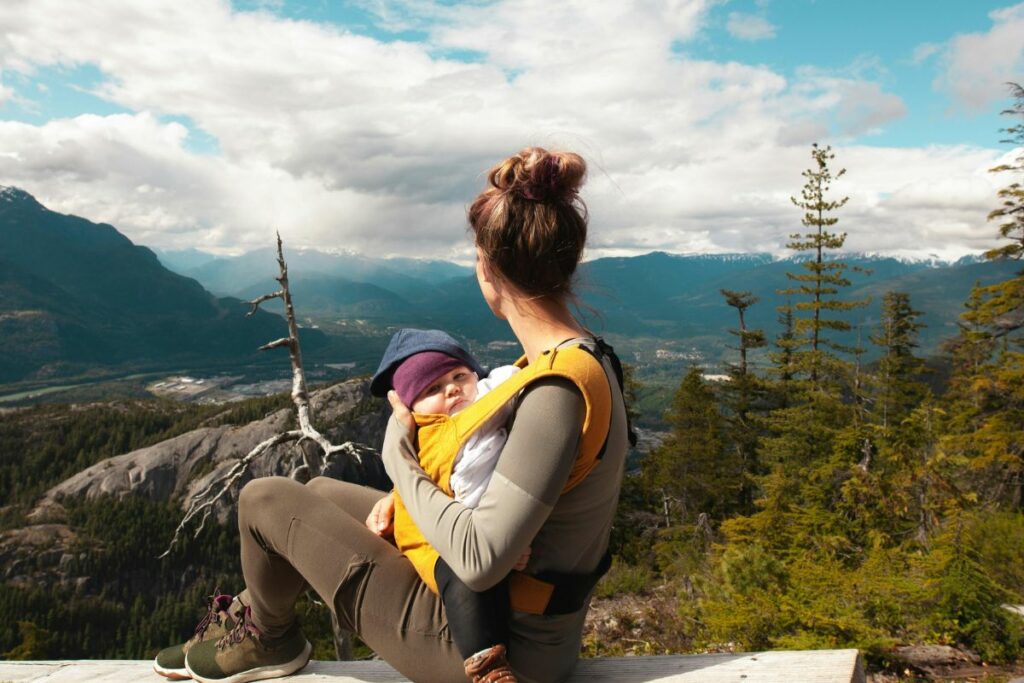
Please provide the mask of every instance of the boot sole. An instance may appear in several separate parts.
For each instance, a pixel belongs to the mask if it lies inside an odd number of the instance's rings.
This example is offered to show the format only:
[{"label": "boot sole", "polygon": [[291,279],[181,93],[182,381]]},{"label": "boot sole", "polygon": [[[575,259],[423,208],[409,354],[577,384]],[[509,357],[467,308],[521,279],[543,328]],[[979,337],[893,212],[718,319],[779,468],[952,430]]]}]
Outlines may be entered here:
[{"label": "boot sole", "polygon": [[162,667],[154,661],[153,668],[156,673],[171,680],[188,680],[192,678],[186,668],[174,669],[164,668]]},{"label": "boot sole", "polygon": [[224,678],[208,678],[195,674],[188,666],[186,660],[186,669],[191,678],[200,683],[245,683],[253,681],[283,677],[290,675],[304,668],[310,660],[312,649],[312,645],[307,641],[303,651],[294,659],[289,662],[285,663],[253,668]]}]

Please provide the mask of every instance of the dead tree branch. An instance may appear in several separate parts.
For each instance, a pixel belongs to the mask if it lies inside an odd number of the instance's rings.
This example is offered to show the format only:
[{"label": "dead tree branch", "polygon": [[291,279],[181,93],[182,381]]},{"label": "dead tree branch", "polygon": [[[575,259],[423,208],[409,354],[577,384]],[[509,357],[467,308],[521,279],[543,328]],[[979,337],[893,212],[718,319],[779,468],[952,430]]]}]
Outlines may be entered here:
[{"label": "dead tree branch", "polygon": [[259,347],[259,350],[268,350],[282,347],[286,346],[290,346],[290,338],[282,338]]},{"label": "dead tree branch", "polygon": [[263,295],[249,302],[252,307],[250,311],[246,315],[250,317],[255,314],[258,309],[260,304],[266,301],[276,298],[283,298],[284,293],[282,289],[271,294]]},{"label": "dead tree branch", "polygon": [[[276,298],[283,299],[289,335],[261,346],[260,350],[288,347],[292,367],[292,386],[291,397],[296,410],[298,429],[280,433],[263,441],[241,458],[224,474],[214,479],[201,491],[192,497],[188,509],[176,529],[168,547],[159,557],[166,557],[176,544],[187,526],[198,517],[199,521],[193,536],[198,536],[218,501],[228,498],[231,491],[249,470],[252,463],[275,446],[294,441],[302,453],[302,463],[291,472],[292,476],[310,478],[322,474],[332,455],[341,453],[362,465],[364,452],[368,449],[350,441],[335,446],[312,425],[313,417],[308,395],[296,321],[289,286],[287,265],[284,259],[281,237],[277,234],[277,259],[280,273],[276,278],[282,288],[271,294],[261,296],[249,302],[252,307],[247,316],[254,315],[261,303]],[[305,442],[313,442],[318,448],[301,448]]]},{"label": "dead tree branch", "polygon": [[274,446],[299,439],[302,433],[298,430],[280,433],[261,442],[242,458],[237,461],[227,473],[213,480],[201,491],[194,496],[187,511],[179,523],[168,547],[159,557],[166,557],[178,541],[182,533],[190,522],[201,515],[199,524],[194,534],[195,537],[201,532],[215,505],[247,471],[252,461],[261,456]]}]

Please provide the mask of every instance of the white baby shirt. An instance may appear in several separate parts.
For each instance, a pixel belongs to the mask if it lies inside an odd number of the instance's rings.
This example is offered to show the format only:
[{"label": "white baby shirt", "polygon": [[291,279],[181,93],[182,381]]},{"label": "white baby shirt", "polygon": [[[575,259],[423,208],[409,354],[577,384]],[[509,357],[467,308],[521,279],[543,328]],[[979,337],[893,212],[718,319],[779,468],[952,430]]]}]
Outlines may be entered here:
[{"label": "white baby shirt", "polygon": [[[471,435],[457,455],[454,463],[450,483],[456,499],[469,508],[475,508],[487,487],[502,449],[507,439],[506,425],[513,411],[513,402],[509,401]],[[477,387],[477,400],[519,371],[518,367],[510,365],[493,369],[485,379],[479,381]]]}]

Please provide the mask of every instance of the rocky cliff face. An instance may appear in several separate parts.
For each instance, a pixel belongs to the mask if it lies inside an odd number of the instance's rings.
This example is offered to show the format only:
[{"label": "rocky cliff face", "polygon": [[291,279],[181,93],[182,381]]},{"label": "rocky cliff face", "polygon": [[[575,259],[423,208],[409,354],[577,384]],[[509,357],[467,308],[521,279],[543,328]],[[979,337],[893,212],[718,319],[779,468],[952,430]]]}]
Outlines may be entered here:
[{"label": "rocky cliff face", "polygon": [[[78,473],[47,491],[29,517],[37,520],[59,504],[63,497],[140,496],[159,501],[181,498],[184,505],[189,497],[223,474],[255,446],[273,435],[294,428],[294,413],[293,409],[282,409],[244,426],[222,426],[201,428],[148,447],[106,459]],[[356,380],[329,387],[313,394],[311,398],[315,425],[335,444],[350,441],[375,447],[379,445],[390,410],[384,402],[371,398],[366,380]],[[328,464],[326,473],[337,478],[384,487],[388,483],[378,456],[364,457],[364,464],[335,461]],[[251,475],[245,478],[288,474],[301,456],[295,443],[286,443],[271,449],[266,456],[253,463]]]},{"label": "rocky cliff face", "polygon": [[[62,502],[69,499],[138,496],[157,501],[179,500],[184,509],[192,496],[224,473],[261,441],[294,427],[294,410],[285,408],[244,426],[221,425],[200,428],[160,443],[103,460],[63,481],[45,493],[28,516],[28,526],[0,533],[0,579],[16,584],[41,580],[66,584],[78,581],[61,570],[75,551],[76,531],[68,526]],[[310,396],[314,425],[335,444],[351,441],[365,446],[361,462],[340,453],[324,466],[324,475],[386,489],[391,487],[377,453],[391,408],[383,401],[370,397],[368,380],[352,380],[317,391]],[[240,484],[257,477],[289,474],[302,457],[295,443],[286,443],[274,448],[255,462]],[[215,516],[220,523],[231,523],[239,485]],[[27,571],[30,564],[37,571]]]}]

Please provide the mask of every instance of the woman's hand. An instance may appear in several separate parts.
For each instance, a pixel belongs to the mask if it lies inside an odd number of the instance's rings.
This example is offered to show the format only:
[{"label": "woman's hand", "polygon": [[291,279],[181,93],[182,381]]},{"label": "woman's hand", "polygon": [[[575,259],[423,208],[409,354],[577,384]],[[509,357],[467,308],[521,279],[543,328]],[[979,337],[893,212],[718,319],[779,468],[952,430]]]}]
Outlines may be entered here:
[{"label": "woman's hand", "polygon": [[387,395],[393,411],[393,416],[404,426],[410,431],[415,430],[416,424],[408,407],[403,404],[396,391],[390,390]]},{"label": "woman's hand", "polygon": [[531,547],[527,547],[527,548],[519,558],[513,567],[513,569],[519,571],[523,571],[526,567],[530,558],[532,549]]},{"label": "woman's hand", "polygon": [[392,491],[375,503],[365,522],[367,528],[382,538],[390,538],[393,534],[393,525],[395,509],[395,499],[394,494]]}]

